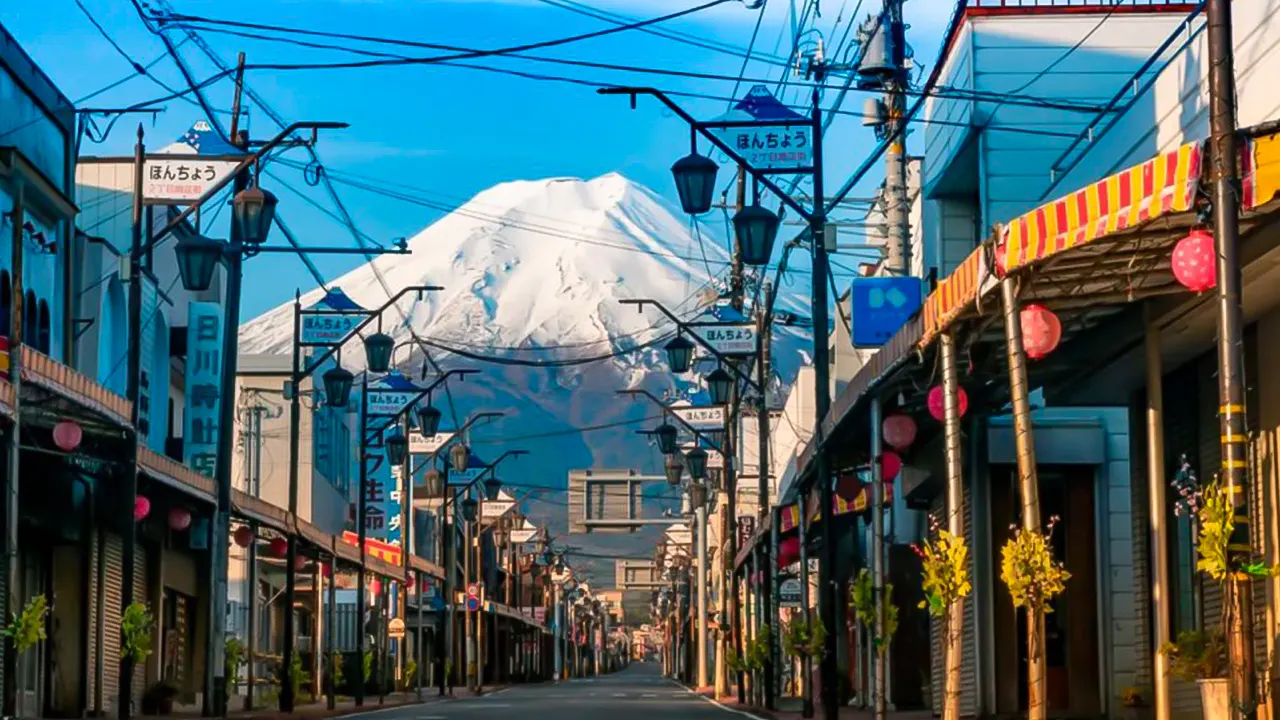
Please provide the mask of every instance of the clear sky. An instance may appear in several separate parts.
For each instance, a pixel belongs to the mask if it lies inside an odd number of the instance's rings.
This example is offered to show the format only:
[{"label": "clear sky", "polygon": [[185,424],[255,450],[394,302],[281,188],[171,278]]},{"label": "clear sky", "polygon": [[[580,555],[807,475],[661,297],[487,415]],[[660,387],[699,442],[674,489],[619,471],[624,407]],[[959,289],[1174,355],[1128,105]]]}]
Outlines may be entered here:
[{"label": "clear sky", "polygon": [[[319,152],[329,168],[408,186],[413,203],[339,184],[338,191],[362,231],[382,242],[413,234],[477,192],[502,181],[552,176],[592,177],[615,170],[674,199],[669,164],[688,150],[687,127],[650,99],[631,111],[626,98],[598,97],[590,87],[437,64],[357,70],[251,71],[247,83],[288,120],[339,120],[351,123],[350,130],[322,134]],[[591,32],[613,25],[559,7],[561,0],[172,0],[176,12],[204,17],[476,48],[495,48]],[[0,20],[70,99],[79,99],[131,74],[130,65],[91,23],[74,0],[15,0],[0,4]],[[686,79],[492,57],[469,61],[480,66],[615,84],[634,84],[721,97],[740,96],[759,78],[773,87],[790,72],[760,56],[786,58],[794,41],[791,0],[768,0],[742,84],[729,80]],[[532,53],[541,56],[739,77],[744,58],[634,30]],[[263,183],[283,199],[280,211],[304,244],[351,246],[350,233],[287,189],[293,187],[331,211],[335,208],[321,189],[308,187],[301,171],[276,164]],[[257,257],[246,266],[244,312],[247,319],[315,285],[302,263],[292,256]],[[760,11],[734,1],[654,27],[745,50],[751,43]],[[143,66],[164,56],[164,44],[146,28],[128,0],[79,0],[122,50]],[[243,49],[250,64],[348,61],[368,58],[205,31],[200,35],[227,62]],[[837,188],[875,143],[856,117],[839,117],[827,137],[827,188]],[[159,97],[187,85],[173,62],[164,57],[153,66],[151,79],[138,76],[84,104],[95,107],[119,107]],[[952,7],[951,0],[912,0],[906,7],[909,40],[927,72]],[[828,54],[840,46],[851,17],[857,22],[881,8],[878,0],[819,0],[820,17],[810,19],[806,41],[823,37]],[[145,122],[150,148],[166,146],[203,114],[197,106],[177,98],[164,103],[165,112]],[[704,0],[581,0],[578,5],[643,20],[701,4]],[[108,155],[130,153],[136,118],[119,121],[101,145],[85,142],[81,153]],[[180,30],[170,34],[199,81],[217,69]],[[315,257],[327,281],[360,261],[359,257]],[[696,117],[713,117],[727,109],[724,101],[680,99]],[[223,112],[231,107],[232,83],[223,80],[207,88],[209,101]],[[253,139],[268,138],[276,129],[259,107],[249,107]],[[426,56],[438,51],[364,44],[367,50]],[[791,103],[807,101],[807,91],[784,88],[779,96]],[[851,91],[842,109],[858,112],[866,94]],[[859,188],[864,196],[881,180],[878,170]],[[827,91],[824,104],[830,108],[836,92]]]}]

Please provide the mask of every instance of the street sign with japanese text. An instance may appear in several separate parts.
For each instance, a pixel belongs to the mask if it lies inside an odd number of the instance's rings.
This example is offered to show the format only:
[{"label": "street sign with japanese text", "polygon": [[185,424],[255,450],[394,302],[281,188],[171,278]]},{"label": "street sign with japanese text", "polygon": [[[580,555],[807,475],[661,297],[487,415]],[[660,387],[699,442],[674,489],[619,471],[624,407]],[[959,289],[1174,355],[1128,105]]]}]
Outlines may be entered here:
[{"label": "street sign with japanese text", "polygon": [[481,503],[480,512],[480,518],[482,522],[498,520],[514,507],[515,503],[514,498],[503,490],[499,490],[498,498],[492,501],[486,500]]},{"label": "street sign with japanese text", "polygon": [[699,430],[710,429],[723,429],[725,421],[725,411],[723,406],[705,406],[697,407],[686,404],[674,404],[669,407],[676,416],[691,426]]},{"label": "street sign with japanese text", "polygon": [[[794,111],[782,103],[763,85],[756,85],[726,114],[706,124],[707,129],[754,168],[760,170],[793,170],[813,166],[812,137],[812,126],[810,118]],[[739,123],[757,122],[757,125],[743,127]],[[736,125],[727,127],[717,125]]]},{"label": "street sign with japanese text", "polygon": [[183,422],[184,439],[183,446],[185,464],[207,477],[214,477],[216,469],[216,453],[221,386],[222,335],[223,331],[222,308],[216,303],[192,301],[189,305],[186,374],[186,387]]},{"label": "street sign with japanese text", "polygon": [[144,199],[148,204],[181,205],[189,204],[201,198],[209,189],[229,176],[238,164],[235,160],[214,159],[195,155],[185,156],[151,156],[144,160]]},{"label": "street sign with japanese text", "polygon": [[743,323],[695,325],[691,326],[691,330],[718,353],[729,356],[747,356],[756,353],[756,326],[751,323]]},{"label": "street sign with japanese text", "polygon": [[801,581],[797,578],[788,578],[779,583],[779,595],[780,605],[784,607],[798,607],[801,605],[802,593]]},{"label": "street sign with japanese text", "polygon": [[413,431],[409,433],[409,453],[420,455],[429,455],[437,453],[455,437],[456,433],[452,431],[440,431],[430,438],[425,437],[421,432]]},{"label": "street sign with japanese text", "polygon": [[299,340],[302,345],[319,345],[324,346],[340,344],[347,339],[356,327],[369,316],[369,312],[356,303],[339,288],[332,288],[316,303],[302,310],[301,315],[301,331]]},{"label": "street sign with japanese text", "polygon": [[385,449],[380,441],[375,448],[372,444],[365,449],[366,476],[364,488],[366,508],[364,518],[366,537],[394,544],[401,543],[402,523],[399,483],[400,467],[392,467],[386,456]]},{"label": "street sign with japanese text", "polygon": [[366,411],[369,417],[388,417],[397,415],[422,394],[420,389],[401,373],[391,373],[370,386]]},{"label": "street sign with japanese text", "polygon": [[691,544],[693,535],[692,531],[687,524],[677,524],[670,527],[664,534],[667,542],[674,546],[687,546]]}]

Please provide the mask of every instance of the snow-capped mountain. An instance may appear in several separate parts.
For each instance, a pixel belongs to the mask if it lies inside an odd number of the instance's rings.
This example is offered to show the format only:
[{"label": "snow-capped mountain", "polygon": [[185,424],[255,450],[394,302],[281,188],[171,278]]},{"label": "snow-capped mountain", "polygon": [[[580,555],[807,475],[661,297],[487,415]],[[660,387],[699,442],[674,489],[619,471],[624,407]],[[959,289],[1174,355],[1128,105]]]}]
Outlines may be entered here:
[{"label": "snow-capped mountain", "polygon": [[[653,298],[688,320],[709,309],[718,299],[730,259],[719,238],[695,236],[681,215],[653,192],[615,173],[588,180],[561,178],[503,183],[482,192],[408,241],[409,256],[382,256],[331,282],[362,307],[377,308],[401,287],[439,285],[444,290],[408,296],[384,316],[384,330],[399,342],[411,341],[410,329],[430,347],[432,359],[446,367],[474,367],[481,372],[462,383],[450,383],[450,398],[460,421],[472,409],[499,409],[507,416],[476,433],[471,445],[483,457],[515,446],[531,450],[531,456],[518,462],[522,483],[563,489],[570,468],[623,467],[661,474],[661,462],[656,450],[634,432],[658,414],[654,407],[616,395],[619,388],[644,386],[658,394],[674,388],[660,346],[675,328],[659,311],[620,304],[622,299]],[[286,303],[241,326],[241,353],[289,353],[293,302]],[[789,382],[808,339],[780,332],[775,345],[776,369]],[[412,376],[420,369],[423,357],[416,348],[396,353],[397,364]],[[344,366],[357,371],[364,363],[359,350],[342,354]],[[301,306],[310,307],[325,298],[324,288],[303,293]],[[779,304],[807,316],[807,308],[788,295]],[[563,495],[551,498],[550,511],[563,506]],[[563,511],[551,527],[564,527]]]}]

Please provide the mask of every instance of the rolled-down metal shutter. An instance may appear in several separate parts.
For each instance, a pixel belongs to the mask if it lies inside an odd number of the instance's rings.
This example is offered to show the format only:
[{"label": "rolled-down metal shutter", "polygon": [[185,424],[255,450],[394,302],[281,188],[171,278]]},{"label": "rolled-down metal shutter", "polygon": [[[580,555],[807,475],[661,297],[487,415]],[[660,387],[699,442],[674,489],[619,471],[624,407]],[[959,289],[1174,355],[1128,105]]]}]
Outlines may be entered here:
[{"label": "rolled-down metal shutter", "polygon": [[[978,663],[977,658],[978,646],[975,623],[977,602],[975,593],[964,599],[963,625],[961,640],[962,653],[960,682],[961,688],[960,713],[967,717],[976,715],[979,701]],[[931,692],[934,714],[940,714],[943,709],[945,685],[945,667],[943,623],[940,618],[930,616],[931,671],[932,683]],[[975,568],[973,562],[975,541],[973,529],[973,511],[970,487],[966,482],[963,496],[962,533],[970,552],[970,577],[974,576]],[[943,518],[947,516],[945,489],[932,501],[929,511],[935,518]]]},{"label": "rolled-down metal shutter", "polygon": [[[158,637],[163,630],[160,620],[162,609],[153,606],[152,602],[153,597],[148,584],[149,553],[147,548],[140,543],[136,547],[134,570],[134,577],[132,593],[133,600],[147,605],[154,620],[153,631],[153,639]],[[148,663],[145,661],[134,666],[132,679],[132,696],[136,710],[140,706],[140,702],[146,690],[146,672]]]},{"label": "rolled-down metal shutter", "polygon": [[105,591],[103,595],[104,608],[103,617],[103,670],[104,700],[108,712],[114,712],[118,706],[119,694],[120,632],[123,567],[123,542],[120,535],[113,533],[106,533],[104,537],[104,583]]},{"label": "rolled-down metal shutter", "polygon": [[96,702],[98,688],[97,677],[98,668],[97,655],[99,647],[98,637],[99,629],[97,594],[98,590],[97,571],[100,554],[99,536],[96,532],[89,542],[90,551],[88,561],[88,597],[92,607],[84,609],[88,627],[88,660],[86,668],[88,693],[87,695],[89,707],[100,712],[105,712],[105,708]]}]

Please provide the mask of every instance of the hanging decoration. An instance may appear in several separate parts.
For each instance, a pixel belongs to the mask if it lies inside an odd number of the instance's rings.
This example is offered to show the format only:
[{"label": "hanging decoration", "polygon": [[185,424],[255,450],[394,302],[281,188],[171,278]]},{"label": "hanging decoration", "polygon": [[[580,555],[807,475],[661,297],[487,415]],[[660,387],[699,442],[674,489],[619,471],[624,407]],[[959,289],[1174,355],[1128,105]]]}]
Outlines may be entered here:
[{"label": "hanging decoration", "polygon": [[1213,235],[1204,229],[1194,229],[1176,244],[1171,257],[1171,267],[1175,279],[1190,291],[1200,293],[1216,287],[1216,251]]},{"label": "hanging decoration", "polygon": [[61,451],[69,453],[77,449],[82,441],[83,435],[82,429],[78,423],[69,419],[64,419],[53,425],[52,436],[55,444]]},{"label": "hanging decoration", "polygon": [[168,514],[168,525],[171,530],[178,532],[186,530],[191,526],[192,518],[190,511],[184,508],[171,508]]},{"label": "hanging decoration", "polygon": [[151,502],[146,496],[138,495],[135,499],[133,513],[134,522],[139,522],[143,520],[149,515],[151,508]]},{"label": "hanging decoration", "polygon": [[414,572],[407,575],[404,584],[405,588],[410,590],[414,588],[416,583]]},{"label": "hanging decoration", "polygon": [[890,450],[886,450],[882,454],[880,459],[882,471],[881,473],[883,482],[888,483],[893,481],[897,477],[903,466],[902,458],[897,453]]},{"label": "hanging decoration", "polygon": [[1061,321],[1052,311],[1039,304],[1032,303],[1023,307],[1020,312],[1020,320],[1025,354],[1029,359],[1038,360],[1047,356],[1057,348],[1062,336]]},{"label": "hanging decoration", "polygon": [[800,540],[798,536],[791,536],[780,541],[778,555],[778,564],[780,568],[786,567],[798,561],[800,557]]},{"label": "hanging decoration", "polygon": [[254,540],[254,534],[251,528],[246,525],[242,525],[233,532],[233,540],[235,544],[242,548],[247,548]]},{"label": "hanging decoration", "polygon": [[[927,398],[927,402],[929,413],[935,420],[943,421],[945,417],[945,395],[941,384],[930,389]],[[958,416],[963,418],[968,408],[967,394],[963,387],[957,387]]]},{"label": "hanging decoration", "polygon": [[288,548],[288,543],[286,539],[281,537],[271,538],[269,546],[270,551],[272,555],[278,558],[282,558],[286,557]]},{"label": "hanging decoration", "polygon": [[899,451],[908,449],[916,438],[917,428],[915,421],[908,415],[903,413],[893,413],[883,419],[882,426],[882,432],[884,440],[887,444]]},{"label": "hanging decoration", "polygon": [[377,578],[373,578],[370,583],[370,590],[372,595],[375,596],[379,595],[381,591],[381,581]]},{"label": "hanging decoration", "polygon": [[837,479],[835,489],[835,494],[847,503],[853,503],[861,492],[862,484],[858,477],[854,474],[842,474]]}]

